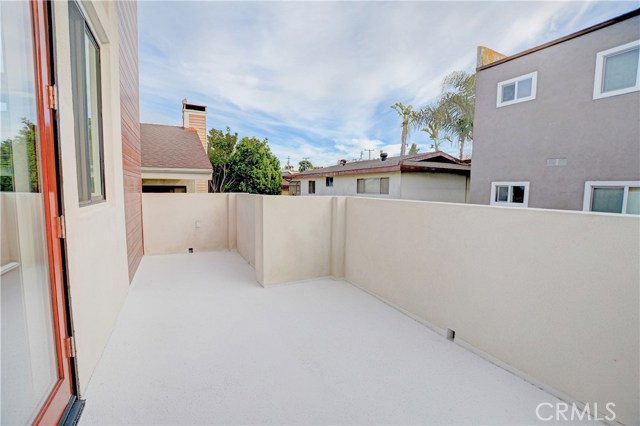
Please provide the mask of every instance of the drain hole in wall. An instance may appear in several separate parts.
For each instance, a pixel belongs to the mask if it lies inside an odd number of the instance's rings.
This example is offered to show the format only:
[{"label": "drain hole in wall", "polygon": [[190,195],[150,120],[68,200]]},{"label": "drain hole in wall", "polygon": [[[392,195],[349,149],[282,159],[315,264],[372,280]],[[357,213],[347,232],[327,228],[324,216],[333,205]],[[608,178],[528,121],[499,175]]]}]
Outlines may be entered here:
[{"label": "drain hole in wall", "polygon": [[193,253],[193,248],[188,248],[188,252],[191,253]]},{"label": "drain hole in wall", "polygon": [[455,330],[449,329],[447,328],[446,336],[447,340],[452,341],[454,341],[455,337]]}]

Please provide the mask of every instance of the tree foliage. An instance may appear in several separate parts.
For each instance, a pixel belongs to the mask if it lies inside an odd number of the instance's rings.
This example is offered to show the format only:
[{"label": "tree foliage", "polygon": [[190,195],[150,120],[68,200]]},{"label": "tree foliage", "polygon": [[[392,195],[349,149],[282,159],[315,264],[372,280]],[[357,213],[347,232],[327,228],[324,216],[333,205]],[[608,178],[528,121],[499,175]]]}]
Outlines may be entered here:
[{"label": "tree foliage", "polygon": [[230,171],[232,184],[229,184],[226,189],[230,191],[251,193],[258,194],[271,194],[276,195],[281,193],[282,175],[280,169],[280,162],[272,153],[268,145],[268,139],[262,141],[254,137],[243,137],[237,144],[234,152],[230,160]]},{"label": "tree foliage", "polygon": [[306,170],[308,170],[313,169],[313,165],[309,160],[303,159],[305,160],[300,161],[298,170],[299,172],[303,172]]},{"label": "tree foliage", "polygon": [[441,139],[443,139],[441,132],[446,124],[447,116],[447,106],[442,101],[442,99],[438,99],[433,103],[423,108],[416,113],[415,121],[420,130],[426,133],[432,142],[431,147],[434,151],[438,151],[441,149],[440,144]]},{"label": "tree foliage", "polygon": [[233,133],[228,126],[225,131],[214,129],[210,130],[208,136],[208,155],[213,167],[213,178],[210,184],[210,192],[244,192],[260,194],[280,194],[282,177],[279,160],[271,153],[267,139],[262,141],[254,137],[244,137],[238,140],[238,133]]},{"label": "tree foliage", "polygon": [[456,71],[443,78],[440,95],[436,100],[413,114],[412,125],[427,133],[432,142],[432,148],[436,151],[440,150],[440,142],[445,139],[457,147],[459,151],[459,158],[463,158],[466,144],[472,142],[475,102],[475,75],[460,71]]},{"label": "tree foliage", "polygon": [[210,183],[210,192],[225,192],[229,186],[233,186],[235,182],[232,181],[232,176],[230,172],[231,164],[231,160],[236,148],[238,137],[238,133],[232,133],[228,126],[225,132],[215,129],[210,129],[209,133],[207,137],[208,141],[208,156],[213,168],[213,177]]},{"label": "tree foliage", "polygon": [[457,137],[457,143],[459,150],[459,158],[462,159],[466,142],[471,142],[473,138],[473,130],[475,103],[475,74],[470,74],[463,71],[456,71],[446,76],[443,81],[442,86],[442,102],[446,106],[447,116],[444,127],[451,133]]},{"label": "tree foliage", "polygon": [[[5,192],[23,191],[34,192],[39,192],[38,157],[38,153],[36,137],[36,128],[35,124],[26,118],[22,118],[23,127],[19,130],[18,134],[12,139],[6,139],[0,143],[0,191]],[[28,175],[28,186],[24,188],[17,187],[15,182],[16,172],[14,168],[17,156],[18,158],[19,168],[27,171]]]},{"label": "tree foliage", "polygon": [[290,164],[290,159],[289,157],[288,156],[287,161],[286,165],[283,168],[283,170],[288,171],[290,171],[294,169],[293,165]]},{"label": "tree foliage", "polygon": [[409,155],[414,155],[418,154],[420,150],[419,149],[415,143],[412,143],[412,144],[409,150]]},{"label": "tree foliage", "polygon": [[402,156],[406,154],[407,137],[408,137],[409,130],[416,116],[415,116],[412,105],[405,105],[400,102],[397,102],[389,108],[394,109],[402,119],[401,147],[401,151],[400,155]]}]

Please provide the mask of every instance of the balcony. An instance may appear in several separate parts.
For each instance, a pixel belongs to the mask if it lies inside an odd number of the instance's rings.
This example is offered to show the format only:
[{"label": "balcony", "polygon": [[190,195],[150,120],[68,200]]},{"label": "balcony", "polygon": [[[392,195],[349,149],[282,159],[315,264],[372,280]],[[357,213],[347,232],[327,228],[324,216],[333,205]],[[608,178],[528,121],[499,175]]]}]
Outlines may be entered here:
[{"label": "balcony", "polygon": [[555,409],[560,400],[588,405],[591,415],[606,416],[605,403],[614,401],[617,422],[632,423],[638,416],[638,218],[595,214],[359,198],[254,196],[243,194],[145,194],[143,198],[145,254],[106,350],[90,382],[82,424],[585,424],[586,420],[556,418]]}]

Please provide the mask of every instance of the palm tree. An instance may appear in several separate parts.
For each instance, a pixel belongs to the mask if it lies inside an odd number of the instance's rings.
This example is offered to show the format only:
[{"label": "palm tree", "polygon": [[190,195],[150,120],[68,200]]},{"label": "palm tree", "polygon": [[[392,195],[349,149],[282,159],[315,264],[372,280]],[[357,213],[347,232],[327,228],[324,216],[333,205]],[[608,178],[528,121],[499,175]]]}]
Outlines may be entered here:
[{"label": "palm tree", "polygon": [[425,132],[433,142],[432,147],[435,151],[440,151],[440,132],[446,124],[447,118],[447,105],[440,98],[433,103],[423,108],[417,112],[415,121],[416,125],[420,130]]},{"label": "palm tree", "polygon": [[405,105],[400,102],[396,102],[395,104],[390,107],[396,111],[402,118],[401,150],[400,155],[403,156],[406,154],[406,142],[409,131],[409,128],[411,124],[415,119],[416,116],[411,105]]},{"label": "palm tree", "polygon": [[473,136],[473,127],[475,103],[475,74],[470,74],[463,71],[456,71],[444,77],[442,85],[442,101],[447,111],[445,123],[443,127],[449,132],[456,136],[460,159],[463,159],[464,149],[466,141],[472,142]]}]

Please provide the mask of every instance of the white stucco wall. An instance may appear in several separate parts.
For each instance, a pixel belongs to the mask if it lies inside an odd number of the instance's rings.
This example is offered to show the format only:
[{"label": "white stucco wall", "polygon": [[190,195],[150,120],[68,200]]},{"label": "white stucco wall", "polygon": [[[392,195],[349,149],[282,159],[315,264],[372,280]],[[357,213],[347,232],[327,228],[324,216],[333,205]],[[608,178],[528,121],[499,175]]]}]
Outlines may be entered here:
[{"label": "white stucco wall", "polygon": [[[308,192],[309,182],[313,180],[317,183],[315,195],[355,196],[372,198],[401,199],[464,203],[467,197],[468,183],[468,178],[461,175],[442,173],[424,173],[420,172],[410,173],[393,172],[389,173],[363,174],[344,176],[334,176],[333,187],[327,187],[325,177],[295,179],[301,181],[301,195],[313,195]],[[357,179],[364,178],[382,178],[389,177],[389,194],[357,194]]]},{"label": "white stucco wall", "polygon": [[229,228],[228,223],[229,199],[228,194],[195,194],[145,193],[142,197],[142,202],[144,233],[144,251],[146,255],[177,253],[187,253],[189,248],[199,251],[203,251],[225,249],[229,247]]},{"label": "white stucco wall", "polygon": [[256,213],[258,196],[246,194],[235,194],[236,224],[236,244],[238,253],[250,264],[255,267],[256,223]]},{"label": "white stucco wall", "polygon": [[[257,281],[266,286],[327,276],[344,278],[442,333],[448,328],[456,331],[456,341],[571,402],[597,403],[600,408],[613,401],[618,420],[628,425],[639,422],[638,387],[640,276],[639,217],[400,200],[383,200],[359,197],[290,197],[229,194],[237,200],[215,214],[225,214],[235,207],[237,251],[255,267]],[[191,221],[189,217],[178,215],[180,220]]]},{"label": "white stucco wall", "polygon": [[297,197],[262,196],[262,221],[260,225],[262,240],[262,245],[257,253],[262,256],[261,269],[257,268],[259,282],[264,286],[281,283],[327,276],[331,275],[331,254],[332,198],[328,197],[305,198]]},{"label": "white stucco wall", "polygon": [[[301,195],[313,195],[308,193],[308,183],[311,179],[316,181],[316,195],[358,196],[378,198],[401,198],[401,172],[387,173],[364,174],[345,176],[334,176],[334,187],[326,187],[326,178],[322,177],[298,179],[301,183]],[[357,179],[365,178],[382,178],[389,177],[389,194],[357,194]]]},{"label": "white stucco wall", "polygon": [[[639,249],[640,221],[637,217],[434,203],[347,198],[345,278],[439,330],[454,329],[456,338],[575,400],[604,407],[607,402],[614,402],[619,420],[629,425],[640,421],[638,383],[639,337]],[[387,232],[370,232],[375,226]]]},{"label": "white stucco wall", "polygon": [[69,281],[72,320],[76,346],[76,364],[80,389],[82,395],[111,333],[117,315],[128,291],[129,285],[124,206],[120,104],[118,15],[115,3],[103,2],[81,3],[92,30],[100,45],[101,57],[102,108],[104,155],[104,173],[106,193],[106,202],[80,207],[78,199],[72,89],[71,82],[68,6],[66,2],[53,2],[58,96],[60,153],[62,173],[62,190],[66,228],[67,274]]},{"label": "white stucco wall", "polygon": [[439,173],[403,173],[401,183],[401,199],[444,202],[464,203],[466,201],[467,189],[467,177],[462,175]]}]

